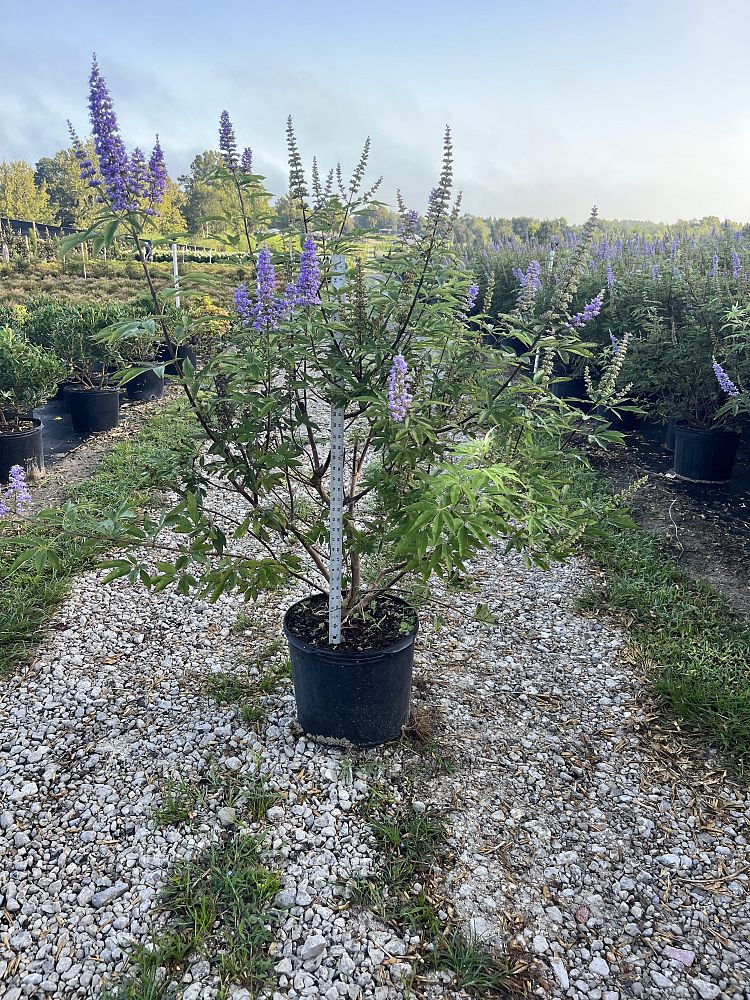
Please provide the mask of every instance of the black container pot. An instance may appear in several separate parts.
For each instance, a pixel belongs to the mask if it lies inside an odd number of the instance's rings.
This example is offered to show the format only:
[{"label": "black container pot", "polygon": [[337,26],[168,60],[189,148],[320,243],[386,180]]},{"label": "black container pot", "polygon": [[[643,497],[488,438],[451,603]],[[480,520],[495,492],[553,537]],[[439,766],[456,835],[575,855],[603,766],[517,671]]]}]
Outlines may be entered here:
[{"label": "black container pot", "polygon": [[597,415],[608,421],[611,430],[617,431],[623,433],[628,433],[637,430],[641,421],[639,415],[630,411],[622,411],[614,412],[605,406],[597,406],[596,411]]},{"label": "black container pot", "polygon": [[43,472],[44,466],[42,420],[35,418],[23,418],[22,425],[28,425],[25,429],[8,433],[0,433],[0,484],[7,483],[11,468],[16,465],[20,466],[28,473],[32,471]]},{"label": "black container pot", "polygon": [[588,398],[584,376],[562,376],[551,382],[550,387],[552,394],[556,397],[564,400],[570,405],[587,412],[591,410],[592,403]]},{"label": "black container pot", "polygon": [[187,345],[179,345],[175,348],[174,353],[164,344],[159,349],[156,356],[156,361],[165,363],[165,375],[177,375],[181,370],[181,361],[184,359],[189,359],[194,369],[197,367],[197,354],[191,346]]},{"label": "black container pot", "polygon": [[74,431],[81,434],[104,431],[113,429],[119,422],[120,389],[115,387],[108,387],[95,389],[70,387],[67,391],[66,397]]},{"label": "black container pot", "polygon": [[335,651],[311,645],[292,632],[288,623],[293,605],[284,618],[284,633],[289,645],[298,721],[303,730],[313,738],[349,743],[362,748],[373,747],[399,738],[409,717],[414,648],[418,625],[410,633],[384,649],[369,651]]},{"label": "black container pot", "polygon": [[675,428],[674,437],[674,472],[678,477],[692,481],[720,483],[728,481],[731,477],[740,437],[736,432],[712,429],[704,430],[678,424]]},{"label": "black container pot", "polygon": [[682,422],[675,418],[672,418],[667,421],[665,432],[665,439],[664,446],[666,450],[674,451],[675,447],[675,432],[677,427],[681,426]]},{"label": "black container pot", "polygon": [[146,370],[128,381],[125,386],[129,400],[133,402],[140,402],[158,399],[163,396],[164,388],[164,379],[156,374],[153,370]]}]

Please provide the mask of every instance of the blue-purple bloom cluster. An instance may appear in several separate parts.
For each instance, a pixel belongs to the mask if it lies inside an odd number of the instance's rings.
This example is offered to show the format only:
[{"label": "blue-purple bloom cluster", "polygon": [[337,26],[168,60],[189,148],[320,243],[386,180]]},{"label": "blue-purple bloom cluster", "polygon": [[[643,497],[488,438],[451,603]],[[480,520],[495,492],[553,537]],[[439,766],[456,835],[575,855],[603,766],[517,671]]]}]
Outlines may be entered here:
[{"label": "blue-purple bloom cluster", "polygon": [[741,270],[741,260],[739,255],[736,251],[732,251],[731,258],[732,262],[733,276],[735,278],[739,277]]},{"label": "blue-purple bloom cluster", "polygon": [[411,384],[411,378],[406,361],[402,354],[394,356],[389,379],[389,389],[388,396],[389,408],[392,419],[396,422],[403,422],[414,398],[409,391]]},{"label": "blue-purple bloom cluster", "polygon": [[589,322],[598,316],[602,308],[604,296],[603,289],[597,296],[585,305],[583,310],[571,317],[570,325],[578,329],[582,328]]},{"label": "blue-purple bloom cluster", "polygon": [[225,166],[230,170],[236,169],[238,165],[237,146],[234,128],[229,117],[228,113],[225,109],[220,115],[219,132],[219,148],[222,154]]},{"label": "blue-purple bloom cluster", "polygon": [[721,389],[730,397],[736,397],[740,395],[740,390],[730,378],[719,362],[714,359],[712,367],[717,380]]},{"label": "blue-purple bloom cluster", "polygon": [[10,470],[7,488],[0,488],[0,518],[10,515],[19,515],[23,513],[25,507],[32,499],[26,482],[24,469],[19,465],[13,465]]},{"label": "blue-purple bloom cluster", "polygon": [[316,304],[319,300],[319,291],[321,282],[320,275],[320,270],[313,238],[308,236],[304,243],[300,263],[300,271],[292,293],[295,305],[311,306]]},{"label": "blue-purple bloom cluster", "polygon": [[243,173],[252,173],[253,159],[253,150],[249,147],[245,147],[240,162],[240,168]]},{"label": "blue-purple bloom cluster", "polygon": [[615,278],[613,270],[610,262],[608,261],[606,265],[606,279],[607,285],[610,289],[614,286],[615,282]]},{"label": "blue-purple bloom cluster", "polygon": [[266,247],[259,251],[256,268],[256,294],[254,300],[250,298],[244,283],[235,288],[234,297],[235,308],[243,324],[248,325],[252,324],[256,330],[269,329],[276,329],[289,313],[294,304],[293,297],[288,293],[284,296],[277,296],[276,291],[276,279],[270,252]]},{"label": "blue-purple bloom cluster", "polygon": [[713,278],[717,277],[719,270],[719,257],[717,252],[713,254],[711,266],[709,272],[709,277]]},{"label": "blue-purple bloom cluster", "polygon": [[534,294],[542,287],[541,274],[541,266],[538,260],[531,260],[525,272],[520,266],[512,270],[512,272],[519,282],[522,289],[529,289]]},{"label": "blue-purple bloom cluster", "polygon": [[466,312],[469,313],[474,308],[479,291],[479,286],[476,284],[472,284],[469,289],[466,302]]},{"label": "blue-purple bloom cluster", "polygon": [[89,81],[89,107],[95,153],[98,161],[99,174],[70,122],[69,127],[82,179],[92,187],[101,189],[96,199],[101,203],[108,203],[114,211],[136,211],[140,209],[153,216],[164,197],[167,174],[158,136],[148,164],[142,151],[136,147],[129,158],[119,128],[111,97],[95,57]]}]

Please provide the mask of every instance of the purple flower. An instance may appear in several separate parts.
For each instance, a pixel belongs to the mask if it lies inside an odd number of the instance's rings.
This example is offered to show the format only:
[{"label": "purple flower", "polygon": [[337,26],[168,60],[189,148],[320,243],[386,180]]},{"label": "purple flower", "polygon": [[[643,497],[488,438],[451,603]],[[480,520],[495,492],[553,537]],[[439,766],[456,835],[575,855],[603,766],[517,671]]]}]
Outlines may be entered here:
[{"label": "purple flower", "polygon": [[571,317],[570,326],[580,329],[597,316],[599,315],[603,304],[604,292],[603,289],[597,296],[584,306],[583,310]]},{"label": "purple flower", "polygon": [[241,158],[240,169],[245,173],[252,173],[253,157],[253,153],[251,147],[245,147]]},{"label": "purple flower", "polygon": [[[99,163],[99,169],[112,208],[117,211],[127,209],[128,203],[128,158],[124,143],[119,133],[119,127],[109,92],[94,56],[90,79],[89,106],[95,149]],[[97,186],[96,179],[92,178],[89,182],[92,186]]]},{"label": "purple flower", "polygon": [[652,267],[652,279],[657,280],[660,276],[660,268],[658,264],[654,264]]},{"label": "purple flower", "polygon": [[220,117],[219,134],[219,147],[223,157],[225,166],[231,170],[236,169],[238,164],[236,139],[233,126],[229,118],[228,112],[223,110]]},{"label": "purple flower", "polygon": [[25,471],[21,466],[15,465],[10,468],[8,486],[4,491],[0,491],[0,517],[10,514],[21,515],[25,506],[32,500],[25,478]]},{"label": "purple flower", "polygon": [[606,266],[606,278],[607,286],[611,289],[615,283],[615,279],[612,267],[609,261]]},{"label": "purple flower", "polygon": [[150,207],[149,214],[161,204],[164,197],[166,186],[167,172],[158,134],[148,164],[148,176],[146,188],[146,193]]},{"label": "purple flower", "polygon": [[320,285],[320,270],[313,238],[308,236],[304,243],[301,257],[299,274],[293,290],[293,297],[295,304],[303,306],[313,306],[319,301],[318,296]]},{"label": "purple flower", "polygon": [[146,194],[148,179],[145,157],[140,148],[136,147],[130,158],[127,189],[129,197],[127,208],[131,211],[136,211],[141,200]]},{"label": "purple flower", "polygon": [[717,276],[719,268],[719,257],[717,252],[713,254],[711,267],[709,271],[709,277],[714,278]]},{"label": "purple flower", "polygon": [[521,267],[512,270],[512,272],[519,282],[522,289],[529,289],[533,295],[542,287],[541,276],[541,266],[538,260],[531,260],[525,273]]},{"label": "purple flower", "polygon": [[741,270],[741,260],[739,256],[736,251],[732,251],[731,260],[732,258],[733,277],[735,278],[739,277]]},{"label": "purple flower", "polygon": [[388,399],[391,417],[396,422],[403,422],[411,405],[413,397],[409,392],[411,382],[411,378],[406,361],[402,354],[394,356],[390,373]]},{"label": "purple flower", "polygon": [[474,307],[479,291],[479,286],[476,284],[472,284],[469,289],[466,302],[466,312],[469,313]]},{"label": "purple flower", "polygon": [[610,338],[611,344],[612,354],[615,355],[619,352],[620,346],[619,340],[615,335],[610,332]]},{"label": "purple flower", "polygon": [[721,365],[714,359],[712,367],[717,380],[722,390],[730,397],[736,397],[740,395],[740,390],[731,380]]},{"label": "purple flower", "polygon": [[242,322],[247,325],[251,322],[252,316],[252,310],[251,301],[246,286],[241,284],[234,289],[234,302],[236,311]]}]

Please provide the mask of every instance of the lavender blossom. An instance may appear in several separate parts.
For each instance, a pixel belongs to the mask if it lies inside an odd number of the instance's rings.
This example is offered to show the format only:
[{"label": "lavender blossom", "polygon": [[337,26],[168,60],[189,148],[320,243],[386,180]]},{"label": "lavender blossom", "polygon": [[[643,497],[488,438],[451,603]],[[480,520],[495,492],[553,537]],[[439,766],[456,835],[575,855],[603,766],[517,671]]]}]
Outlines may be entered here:
[{"label": "lavender blossom", "polygon": [[234,299],[235,309],[243,324],[247,325],[251,322],[252,316],[252,307],[250,298],[246,286],[241,284],[234,289]]},{"label": "lavender blossom", "polygon": [[228,113],[225,109],[221,114],[220,118],[219,133],[219,147],[223,157],[225,166],[230,170],[235,170],[238,164],[236,139],[234,129],[229,117]]},{"label": "lavender blossom", "polygon": [[610,335],[611,348],[613,356],[617,355],[620,349],[620,344],[619,340],[615,335],[610,332],[609,337]]},{"label": "lavender blossom", "polygon": [[519,282],[522,289],[529,289],[533,295],[542,287],[541,274],[541,266],[538,260],[531,260],[525,273],[521,267],[512,270],[512,272]]},{"label": "lavender blossom", "polygon": [[718,253],[714,252],[712,259],[712,263],[709,272],[709,277],[712,278],[718,277],[717,276],[719,268],[719,258]]},{"label": "lavender blossom", "polygon": [[414,398],[409,392],[411,382],[411,378],[406,361],[402,354],[394,356],[390,373],[388,399],[391,417],[396,422],[403,422]]},{"label": "lavender blossom", "polygon": [[476,284],[472,284],[469,289],[466,302],[466,312],[469,313],[474,307],[479,291],[479,286]]},{"label": "lavender blossom", "polygon": [[246,147],[243,151],[240,163],[240,168],[243,173],[252,173],[253,159],[253,152],[250,147]]},{"label": "lavender blossom", "polygon": [[[89,106],[95,149],[99,163],[99,169],[112,208],[117,211],[126,209],[128,205],[128,158],[124,143],[119,133],[119,129],[110,94],[94,57],[90,79]],[[91,186],[97,186],[97,179],[93,178],[88,181]]]},{"label": "lavender blossom", "polygon": [[26,482],[24,469],[19,465],[15,465],[10,468],[8,487],[0,492],[0,517],[8,515],[19,515],[23,513],[25,507],[32,499]]},{"label": "lavender blossom", "polygon": [[657,280],[660,276],[660,268],[658,264],[653,264],[651,273],[653,280]]},{"label": "lavender blossom", "polygon": [[732,261],[733,277],[738,278],[740,274],[741,270],[741,260],[739,255],[736,251],[732,251],[731,257]]},{"label": "lavender blossom", "polygon": [[736,397],[740,395],[740,389],[735,385],[721,365],[714,359],[712,367],[717,380],[722,390],[730,397]]},{"label": "lavender blossom", "polygon": [[166,188],[167,172],[160,143],[159,136],[157,135],[148,166],[148,176],[146,188],[146,195],[148,199],[150,208],[146,211],[150,214],[155,214],[155,209],[162,204]]},{"label": "lavender blossom", "polygon": [[608,288],[612,288],[615,283],[615,279],[612,267],[609,261],[606,266],[606,280]]},{"label": "lavender blossom", "polygon": [[308,236],[304,243],[301,257],[299,274],[292,293],[295,304],[303,306],[311,306],[316,304],[319,300],[318,296],[320,287],[320,270],[313,238]]},{"label": "lavender blossom", "polygon": [[141,200],[145,196],[149,179],[144,154],[137,146],[130,157],[127,186],[128,192],[128,202],[127,207],[129,211],[137,211]]},{"label": "lavender blossom", "polygon": [[603,304],[604,292],[603,289],[597,296],[584,306],[583,310],[571,317],[570,326],[579,329],[583,327],[600,313]]}]

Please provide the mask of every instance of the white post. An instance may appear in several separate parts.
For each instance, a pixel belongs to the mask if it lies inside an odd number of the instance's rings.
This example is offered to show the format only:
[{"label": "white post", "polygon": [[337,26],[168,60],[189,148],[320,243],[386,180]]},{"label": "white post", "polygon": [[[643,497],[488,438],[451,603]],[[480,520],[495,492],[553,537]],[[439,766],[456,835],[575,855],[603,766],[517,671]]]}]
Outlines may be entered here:
[{"label": "white post", "polygon": [[171,245],[172,253],[172,265],[174,285],[176,290],[175,301],[176,308],[180,309],[179,280],[177,249],[177,244],[173,242]]},{"label": "white post", "polygon": [[[330,459],[329,492],[330,497],[329,530],[330,559],[329,564],[329,644],[336,646],[340,643],[341,635],[342,601],[344,464],[344,406],[332,405],[330,417]],[[332,255],[331,263],[333,288],[337,290],[344,289],[346,278],[346,262],[343,254]],[[336,349],[342,351],[344,344],[343,331],[337,330],[334,334]],[[338,322],[339,314],[337,310],[333,315],[334,322]]]}]

